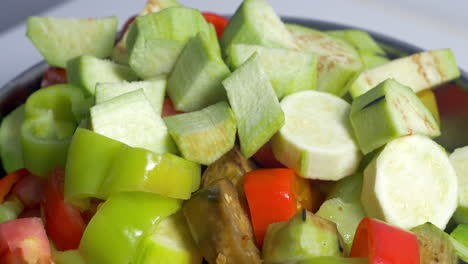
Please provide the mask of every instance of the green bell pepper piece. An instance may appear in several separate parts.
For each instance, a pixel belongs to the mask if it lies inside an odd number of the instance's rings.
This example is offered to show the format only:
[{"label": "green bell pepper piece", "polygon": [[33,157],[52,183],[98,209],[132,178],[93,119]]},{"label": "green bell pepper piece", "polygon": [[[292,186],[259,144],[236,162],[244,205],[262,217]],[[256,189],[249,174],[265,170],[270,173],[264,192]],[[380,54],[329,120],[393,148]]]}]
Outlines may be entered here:
[{"label": "green bell pepper piece", "polygon": [[68,84],[60,84],[40,89],[34,93],[27,99],[25,111],[26,117],[28,119],[32,119],[40,117],[52,111],[54,115],[54,119],[64,121],[72,121],[77,123],[84,118],[89,107],[89,103],[85,99],[84,95],[79,87]]},{"label": "green bell pepper piece", "polygon": [[25,167],[33,173],[40,176],[47,176],[54,167],[58,166],[65,167],[68,149],[70,143],[70,139],[76,127],[75,123],[56,121],[54,120],[51,112],[48,114],[40,118],[26,120],[23,124],[21,130],[21,138],[23,155]]},{"label": "green bell pepper piece", "polygon": [[116,156],[108,176],[101,187],[101,191],[105,198],[114,193],[125,191],[140,191],[151,192],[173,198],[186,200],[190,198],[192,191],[198,189],[201,175],[201,168],[199,164],[184,159],[175,155],[168,153],[162,155],[140,148],[125,147],[121,149],[120,153]]},{"label": "green bell pepper piece", "polygon": [[24,206],[20,200],[16,198],[12,200],[6,201],[1,204],[0,205],[0,223],[16,219],[21,212],[23,211],[24,207]]},{"label": "green bell pepper piece", "polygon": [[88,263],[113,264],[128,264],[136,251],[136,249],[144,233],[156,225],[163,219],[168,216],[173,214],[181,208],[181,201],[170,198],[166,198],[156,194],[141,192],[122,192],[112,196],[105,202],[92,219],[85,230],[79,249]]},{"label": "green bell pepper piece", "polygon": [[84,199],[89,198],[104,198],[100,193],[99,189],[110,169],[113,161],[120,149],[127,147],[122,143],[117,141],[83,128],[78,128],[72,138],[68,154],[65,173],[64,196],[67,202],[79,206]]},{"label": "green bell pepper piece", "polygon": [[89,102],[85,100],[84,96],[80,88],[70,85],[63,84],[52,86],[38,90],[29,97],[25,105],[25,120],[21,128],[21,140],[25,167],[34,173],[41,176],[45,176],[57,165],[64,167],[66,162],[67,153],[70,140],[80,120],[84,118],[89,107]]},{"label": "green bell pepper piece", "polygon": [[24,167],[23,155],[22,151],[21,142],[21,138],[17,136],[20,134],[22,123],[23,125],[25,114],[25,110],[24,104],[18,107],[3,119],[0,128],[0,153],[3,167],[7,173],[11,172]]}]

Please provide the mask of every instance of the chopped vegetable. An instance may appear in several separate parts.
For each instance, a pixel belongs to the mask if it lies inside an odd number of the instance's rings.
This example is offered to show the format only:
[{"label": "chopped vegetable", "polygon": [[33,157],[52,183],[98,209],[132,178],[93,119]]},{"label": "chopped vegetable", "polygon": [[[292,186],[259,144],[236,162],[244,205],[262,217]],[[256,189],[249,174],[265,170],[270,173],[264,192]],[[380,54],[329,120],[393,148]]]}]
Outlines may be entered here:
[{"label": "chopped vegetable", "polygon": [[286,167],[278,161],[275,157],[272,150],[271,144],[272,143],[268,142],[262,146],[253,156],[252,158],[258,163],[262,166],[268,168],[279,168]]},{"label": "chopped vegetable", "polygon": [[196,192],[191,199],[184,203],[183,212],[194,240],[204,258],[210,263],[224,263],[228,264],[245,263],[259,264],[262,263],[259,251],[255,245],[252,230],[251,224],[246,213],[242,208],[235,188],[231,182],[227,179],[222,179],[213,183],[209,186]]},{"label": "chopped vegetable", "polygon": [[199,250],[194,242],[184,216],[180,210],[179,212],[164,219],[157,225],[147,232],[138,245],[138,247],[131,263],[146,263],[151,264],[155,263],[168,264],[202,264],[202,257]]},{"label": "chopped vegetable", "polygon": [[468,146],[456,149],[449,157],[454,169],[455,169],[458,181],[458,206],[456,211],[454,215],[454,220],[459,223],[468,224]]},{"label": "chopped vegetable", "polygon": [[263,246],[263,258],[266,263],[289,263],[294,261],[298,261],[312,257],[327,256],[344,256],[343,247],[344,243],[334,223],[304,210],[298,213],[288,221],[270,224],[268,228]]},{"label": "chopped vegetable", "polygon": [[86,229],[80,244],[79,250],[83,255],[88,263],[113,264],[128,264],[135,253],[142,236],[154,226],[160,223],[163,219],[179,210],[181,206],[181,202],[177,200],[160,196],[156,194],[140,192],[123,192],[111,196],[102,206],[91,220]]},{"label": "chopped vegetable", "polygon": [[296,176],[293,170],[284,168],[277,169],[258,169],[250,172],[245,175],[244,188],[250,211],[251,218],[257,244],[260,248],[262,246],[265,234],[269,225],[273,223],[289,220],[297,211],[295,190]]},{"label": "chopped vegetable", "polygon": [[0,204],[0,224],[11,220],[17,219],[18,217],[24,209],[24,207],[20,200],[16,198],[13,198],[13,199],[5,201]]},{"label": "chopped vegetable", "polygon": [[287,25],[289,31],[300,50],[316,54],[320,54],[317,71],[318,71],[317,90],[327,92],[339,96],[343,96],[347,91],[346,84],[353,76],[361,70],[362,66],[359,54],[352,46],[345,41],[316,30],[297,25]]},{"label": "chopped vegetable", "polygon": [[227,60],[233,69],[239,68],[253,53],[258,53],[259,63],[268,77],[277,96],[280,100],[287,95],[304,90],[309,90],[316,89],[317,81],[317,72],[318,56],[315,54],[290,50],[269,48],[257,45],[234,44],[229,50]]},{"label": "chopped vegetable", "polygon": [[76,85],[82,88],[83,92],[86,96],[95,96],[96,83],[109,82],[135,81],[139,78],[135,74],[129,67],[118,64],[108,60],[99,59],[95,57],[87,55],[78,57],[74,58],[68,61],[66,67],[68,80],[70,84]]},{"label": "chopped vegetable", "polygon": [[420,257],[421,263],[432,263],[457,264],[458,260],[456,252],[454,248],[450,239],[449,235],[429,222],[411,229],[411,232],[415,233],[418,239],[420,253]]},{"label": "chopped vegetable", "polygon": [[177,110],[182,111],[193,111],[201,109],[215,103],[226,100],[226,92],[221,83],[230,74],[230,70],[225,64],[221,57],[221,51],[213,28],[210,26],[207,32],[202,31],[188,41],[177,60],[173,70],[168,80],[168,87],[167,92]]},{"label": "chopped vegetable", "polygon": [[437,122],[431,113],[418,98],[414,92],[410,88],[399,83],[393,79],[388,79],[354,100],[351,107],[350,119],[360,148],[364,154],[368,154],[392,140],[402,136],[416,134],[425,135],[432,138],[440,135],[440,130]]},{"label": "chopped vegetable", "polygon": [[4,201],[6,197],[10,192],[14,185],[15,184],[29,173],[26,169],[19,169],[8,174],[0,179],[0,205]]},{"label": "chopped vegetable", "polygon": [[129,65],[141,78],[146,79],[162,74],[166,74],[171,72],[175,63],[185,44],[200,31],[204,32],[208,32],[210,28],[200,12],[194,9],[179,7],[172,7],[159,12],[137,17],[134,22],[129,32],[126,45],[129,53]]},{"label": "chopped vegetable", "polygon": [[41,88],[47,87],[50,86],[57,84],[63,84],[67,83],[67,80],[66,73],[65,69],[56,67],[49,67],[45,73],[43,74],[41,82]]},{"label": "chopped vegetable", "polygon": [[431,90],[424,90],[416,94],[421,101],[431,113],[435,119],[438,125],[439,124],[440,126],[440,118],[437,101],[434,92]]},{"label": "chopped vegetable", "polygon": [[370,259],[368,263],[377,264],[383,263],[387,264],[420,264],[420,259],[418,241],[416,235],[407,231],[394,227],[377,220],[369,218],[364,218],[359,225],[354,239],[350,255],[351,257],[366,258]]},{"label": "chopped vegetable", "polygon": [[132,191],[149,192],[172,198],[186,200],[190,198],[192,192],[199,188],[201,172],[200,165],[169,153],[160,155],[144,149],[138,148],[124,147],[116,155],[108,173],[100,188],[100,192],[105,199],[115,193]]},{"label": "chopped vegetable", "polygon": [[64,169],[56,168],[51,174],[48,179],[43,206],[45,221],[45,225],[47,233],[58,249],[63,251],[66,250],[77,249],[85,229],[85,224],[79,210],[71,205],[65,202],[63,193],[64,187]]},{"label": "chopped vegetable", "polygon": [[385,221],[400,228],[409,229],[429,221],[443,230],[457,207],[458,194],[457,177],[446,153],[439,145],[428,138],[420,135],[411,135],[394,140],[387,144],[384,148],[365,169],[363,188],[361,196],[362,205],[368,215]]},{"label": "chopped vegetable", "polygon": [[68,60],[85,54],[103,58],[110,56],[115,39],[118,21],[116,17],[112,17],[96,19],[78,19],[68,18],[38,17],[32,16],[27,18],[27,30],[26,34],[31,41],[44,57],[50,65],[64,68]]},{"label": "chopped vegetable", "polygon": [[167,130],[167,128],[162,119],[153,109],[144,92],[140,89],[114,98],[103,103],[96,105],[91,108],[91,122],[94,133],[95,132],[113,139],[120,141],[133,147],[140,147],[158,153],[177,152],[176,147]]},{"label": "chopped vegetable", "polygon": [[185,159],[205,165],[209,165],[216,161],[223,155],[234,147],[236,132],[236,120],[232,111],[226,102],[221,102],[195,112],[187,113],[164,118],[164,121],[168,128],[169,133],[172,137],[182,155]]},{"label": "chopped vegetable", "polygon": [[311,179],[330,180],[338,180],[353,174],[357,169],[362,156],[352,134],[352,129],[348,119],[350,108],[349,104],[340,98],[327,93],[315,91],[303,91],[288,96],[282,100],[281,107],[285,115],[285,124],[271,140],[272,148],[276,158],[283,164],[292,169],[300,176]]},{"label": "chopped vegetable", "polygon": [[98,83],[96,86],[96,104],[99,104],[124,94],[130,92],[140,89],[143,89],[144,93],[148,100],[151,104],[154,110],[157,114],[161,114],[163,107],[163,103],[166,90],[167,76],[163,75],[146,81],[131,82],[113,83]]},{"label": "chopped vegetable", "polygon": [[11,192],[12,195],[20,200],[22,204],[27,208],[34,208],[38,206],[41,201],[44,192],[45,182],[43,178],[28,172],[22,178],[18,180]]},{"label": "chopped vegetable", "polygon": [[2,166],[7,173],[9,173],[24,167],[24,162],[22,149],[21,144],[21,137],[17,137],[21,132],[21,127],[24,121],[25,117],[25,109],[24,104],[18,107],[5,117],[3,119],[1,123],[0,130],[0,153],[2,164]]},{"label": "chopped vegetable", "polygon": [[224,50],[228,50],[232,44],[236,44],[241,43],[258,45],[275,48],[279,48],[294,49],[296,46],[293,39],[288,32],[285,26],[270,5],[264,0],[245,0],[236,11],[225,29],[222,38],[219,40],[221,45]]},{"label": "chopped vegetable", "polygon": [[216,30],[216,31],[218,38],[222,38],[221,37],[223,34],[225,28],[229,22],[230,21],[226,18],[215,13],[209,12],[203,12],[202,14],[206,21],[209,23],[213,24]]},{"label": "chopped vegetable", "polygon": [[8,221],[0,224],[0,263],[43,264],[48,264],[51,260],[51,249],[41,219],[36,217],[34,218],[25,218]]},{"label": "chopped vegetable", "polygon": [[355,98],[365,93],[383,81],[392,78],[406,86],[411,87],[415,93],[427,89],[431,89],[451,80],[458,78],[460,76],[460,72],[456,64],[452,51],[449,49],[435,50],[416,54],[395,60],[381,66],[367,70],[361,73],[356,79],[351,81],[349,85],[349,90],[354,99]]},{"label": "chopped vegetable", "polygon": [[267,77],[260,66],[258,55],[255,53],[243,65],[222,82],[226,89],[229,102],[237,120],[241,151],[246,158],[250,157],[276,133],[284,125],[284,115],[273,89]]},{"label": "chopped vegetable", "polygon": [[65,173],[65,181],[64,192],[66,201],[76,206],[81,206],[89,198],[103,198],[100,189],[103,182],[107,176],[114,160],[121,149],[125,147],[123,143],[82,128],[78,128],[75,133],[71,141]]}]

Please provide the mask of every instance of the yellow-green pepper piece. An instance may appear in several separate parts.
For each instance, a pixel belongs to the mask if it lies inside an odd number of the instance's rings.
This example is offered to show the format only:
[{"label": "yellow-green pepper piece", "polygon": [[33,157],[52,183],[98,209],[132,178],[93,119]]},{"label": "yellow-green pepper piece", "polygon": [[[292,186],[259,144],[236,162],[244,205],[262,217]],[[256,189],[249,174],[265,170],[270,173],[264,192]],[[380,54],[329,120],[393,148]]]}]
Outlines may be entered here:
[{"label": "yellow-green pepper piece", "polygon": [[182,201],[170,198],[166,198],[156,194],[141,192],[121,192],[112,196],[105,202],[92,219],[88,225],[81,240],[79,250],[83,255],[88,263],[111,264],[128,264],[135,253],[137,247],[144,233],[148,231],[166,217],[173,214],[180,209]]}]

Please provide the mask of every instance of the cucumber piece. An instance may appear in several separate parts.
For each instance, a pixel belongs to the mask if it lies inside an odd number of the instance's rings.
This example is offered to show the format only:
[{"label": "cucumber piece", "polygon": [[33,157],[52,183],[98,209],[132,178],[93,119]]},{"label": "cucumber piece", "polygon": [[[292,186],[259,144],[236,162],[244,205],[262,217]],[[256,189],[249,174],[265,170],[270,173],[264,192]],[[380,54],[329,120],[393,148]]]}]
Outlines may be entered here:
[{"label": "cucumber piece", "polygon": [[425,91],[418,92],[417,95],[418,97],[421,101],[431,113],[435,119],[438,125],[439,124],[440,126],[440,117],[438,109],[437,101],[434,92],[431,90],[423,90]]},{"label": "cucumber piece", "polygon": [[273,152],[278,161],[290,168],[295,170],[297,174],[305,178],[325,180],[339,180],[356,172],[361,158],[361,154],[352,134],[352,129],[348,119],[350,108],[349,104],[340,98],[327,93],[316,91],[303,91],[287,96],[282,100],[281,104],[286,120],[285,124],[272,139],[271,143]]},{"label": "cucumber piece", "polygon": [[385,52],[379,45],[372,37],[369,33],[361,30],[351,29],[346,30],[338,30],[328,31],[327,33],[331,35],[342,39],[348,42],[352,45],[359,51],[364,51],[369,53],[376,54],[385,55]]},{"label": "cucumber piece", "polygon": [[143,237],[138,246],[133,259],[130,263],[141,264],[202,264],[202,257],[199,250],[194,242],[184,216],[180,210],[179,212],[164,219]]},{"label": "cucumber piece", "polygon": [[[131,23],[129,27],[122,37],[113,48],[111,57],[113,61],[124,65],[128,65],[128,61],[129,57],[126,45],[128,34],[133,23]],[[143,16],[148,14],[155,13],[167,8],[172,7],[180,7],[176,0],[148,0],[143,9],[138,16]]]},{"label": "cucumber piece", "polygon": [[431,263],[438,264],[436,263],[451,264],[458,264],[458,259],[457,254],[455,250],[448,234],[441,230],[437,227],[430,223],[426,223],[411,229],[411,231],[417,235],[420,252],[420,263]]},{"label": "cucumber piece", "polygon": [[361,70],[362,66],[361,60],[357,51],[348,43],[338,38],[333,37],[325,33],[309,28],[296,25],[287,25],[287,27],[294,38],[300,50],[313,53],[319,55],[318,69],[318,77],[317,90],[328,92],[342,97],[347,91],[346,86],[347,82]]},{"label": "cucumber piece", "polygon": [[385,64],[391,61],[387,58],[383,56],[370,53],[366,51],[359,51],[359,53],[363,66],[364,69],[369,69],[377,67]]},{"label": "cucumber piece", "polygon": [[284,115],[274,91],[266,75],[260,65],[258,55],[255,53],[238,69],[222,82],[227,92],[228,99],[237,120],[241,152],[246,158],[250,157],[274,135],[284,124]]},{"label": "cucumber piece", "polygon": [[98,83],[96,86],[96,93],[95,97],[96,105],[112,99],[123,94],[137,90],[142,89],[149,102],[150,102],[155,112],[159,115],[161,115],[162,111],[166,88],[167,80],[167,76],[161,76],[150,80],[144,81],[133,82],[113,83]]},{"label": "cucumber piece", "polygon": [[22,153],[21,138],[17,136],[21,133],[21,127],[24,121],[25,117],[25,106],[21,105],[16,108],[2,120],[0,128],[0,153],[2,164],[3,169],[8,173],[12,172],[16,170],[24,167],[23,152]]},{"label": "cucumber piece", "polygon": [[463,264],[468,262],[468,246],[465,245],[461,243],[457,240],[450,236],[449,238],[458,256],[460,264]]},{"label": "cucumber piece", "polygon": [[457,223],[464,224],[468,224],[468,146],[462,148],[456,149],[450,156],[450,160],[456,172],[458,180],[458,207],[454,215],[454,219]]},{"label": "cucumber piece", "polygon": [[229,23],[226,27],[220,40],[221,47],[226,51],[232,44],[241,43],[259,45],[267,47],[277,48],[296,49],[296,44],[283,23],[270,5],[264,0],[245,0],[236,11]]},{"label": "cucumber piece", "polygon": [[380,147],[392,140],[405,135],[420,134],[433,138],[440,135],[439,125],[430,112],[424,105],[410,88],[403,85],[392,79],[388,79],[354,100],[351,107],[350,119],[360,148],[365,155]]},{"label": "cucumber piece", "polygon": [[425,136],[413,135],[396,139],[388,143],[367,167],[364,172],[364,180],[361,201],[366,212],[370,217],[377,218],[404,229],[409,229],[429,221],[443,230],[457,207],[458,193],[457,176],[445,151],[436,143]]},{"label": "cucumber piece", "polygon": [[170,7],[159,12],[141,16],[136,18],[129,32],[127,40],[127,49],[129,53],[129,65],[141,78],[146,79],[162,74],[167,74],[171,72],[176,61],[185,44],[200,31],[209,32],[210,28],[200,12],[194,9],[178,7]]},{"label": "cucumber piece", "polygon": [[114,98],[91,108],[91,121],[92,127],[95,132],[134,147],[144,148],[157,153],[176,152],[177,150],[170,136],[167,131],[167,128],[162,119],[153,109],[146,97],[142,89],[140,89]]},{"label": "cucumber piece", "polygon": [[260,64],[269,78],[277,96],[280,100],[285,96],[299,91],[316,89],[317,81],[317,70],[318,56],[314,54],[283,49],[268,48],[256,45],[234,44],[230,48],[227,60],[230,65],[233,69],[239,68],[250,56],[256,52],[259,57]]},{"label": "cucumber piece", "polygon": [[30,16],[27,20],[27,36],[49,64],[58,67],[64,68],[69,60],[81,55],[89,55],[101,58],[110,57],[116,36],[118,22],[116,17],[94,19],[60,18]]},{"label": "cucumber piece", "polygon": [[344,256],[342,248],[344,244],[335,224],[332,222],[304,210],[291,217],[289,221],[270,224],[267,229],[262,252],[262,257],[266,263],[288,263],[301,260],[312,257],[325,256]]},{"label": "cucumber piece", "polygon": [[107,176],[100,187],[100,192],[105,199],[116,193],[133,191],[150,192],[172,198],[185,200],[189,199],[193,190],[193,181],[198,178],[197,182],[200,182],[201,172],[200,165],[186,160],[175,155],[168,153],[160,155],[144,149],[127,147],[121,149],[113,161]]},{"label": "cucumber piece", "polygon": [[349,253],[353,242],[355,233],[360,222],[366,215],[362,206],[359,200],[350,202],[346,202],[340,198],[333,198],[324,202],[321,206],[319,210],[315,215],[322,217],[335,223],[339,232],[343,238],[345,246],[345,252]]},{"label": "cucumber piece", "polygon": [[188,112],[191,111],[199,110],[210,105],[221,101],[226,100],[226,92],[221,83],[230,73],[230,71],[222,59],[216,34],[214,29],[211,25],[209,33],[203,32],[199,33],[187,43],[176,62],[173,71],[168,80],[168,94],[172,101],[176,110]]},{"label": "cucumber piece", "polygon": [[106,82],[113,82],[134,81],[138,79],[134,72],[128,67],[117,64],[108,60],[104,60],[94,57],[85,55],[70,60],[67,64],[67,76],[69,83],[77,85],[81,87],[86,96],[95,96],[95,88],[97,83]]},{"label": "cucumber piece", "polygon": [[236,121],[233,113],[226,102],[221,102],[216,104],[195,112],[188,113],[171,116],[164,118],[167,127],[169,132],[176,144],[180,152],[185,159],[205,165],[210,165],[234,147],[236,135]]},{"label": "cucumber piece", "polygon": [[360,74],[353,80],[348,85],[351,95],[355,98],[365,93],[383,81],[387,79],[393,78],[404,85],[411,87],[415,93],[427,89],[432,89],[444,83],[455,79],[460,76],[460,72],[456,64],[452,51],[449,49],[441,49],[414,54],[410,56],[397,59],[378,67],[366,70]]}]

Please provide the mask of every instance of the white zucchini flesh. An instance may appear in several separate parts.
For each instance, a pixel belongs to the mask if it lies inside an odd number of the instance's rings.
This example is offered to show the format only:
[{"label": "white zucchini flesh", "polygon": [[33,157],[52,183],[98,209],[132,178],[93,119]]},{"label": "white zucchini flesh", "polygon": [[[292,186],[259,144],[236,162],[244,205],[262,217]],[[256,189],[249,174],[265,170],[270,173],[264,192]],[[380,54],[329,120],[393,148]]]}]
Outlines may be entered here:
[{"label": "white zucchini flesh", "polygon": [[430,222],[443,230],[457,207],[458,185],[455,170],[451,164],[447,154],[442,147],[427,137],[419,135],[411,135],[394,140],[387,144],[381,152],[368,166],[364,172],[364,180],[361,201],[368,215],[385,221],[400,228],[409,229],[427,222]]},{"label": "white zucchini flesh", "polygon": [[339,97],[323,92],[309,90],[296,93],[285,97],[280,104],[285,116],[285,124],[272,139],[272,147],[275,157],[283,164],[293,169],[301,176],[307,178],[325,180],[338,180],[355,173],[362,156],[354,138],[352,134],[349,118],[350,105]]}]

